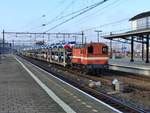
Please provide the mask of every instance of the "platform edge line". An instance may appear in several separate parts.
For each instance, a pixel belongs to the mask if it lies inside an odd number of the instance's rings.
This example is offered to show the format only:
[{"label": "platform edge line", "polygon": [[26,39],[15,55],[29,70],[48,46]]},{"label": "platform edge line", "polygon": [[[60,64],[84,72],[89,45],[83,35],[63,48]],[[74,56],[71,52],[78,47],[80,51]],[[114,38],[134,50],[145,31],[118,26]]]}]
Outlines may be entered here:
[{"label": "platform edge line", "polygon": [[65,84],[70,86],[71,87],[84,94],[98,102],[109,108],[118,113],[124,113],[122,112],[117,109],[113,107],[98,99],[83,91],[78,88],[77,88],[74,86],[64,81],[50,73],[39,67],[28,61],[24,59],[22,60],[24,60],[32,65],[42,71],[53,77],[58,80],[64,83]]},{"label": "platform edge line", "polygon": [[38,79],[40,78],[38,78],[24,65],[19,59],[15,57],[15,58],[18,62],[18,63],[22,64],[21,65],[29,74],[36,82],[51,98],[61,107],[62,107],[65,112],[70,113],[76,113],[71,107],[64,102],[51,90],[42,82]]}]

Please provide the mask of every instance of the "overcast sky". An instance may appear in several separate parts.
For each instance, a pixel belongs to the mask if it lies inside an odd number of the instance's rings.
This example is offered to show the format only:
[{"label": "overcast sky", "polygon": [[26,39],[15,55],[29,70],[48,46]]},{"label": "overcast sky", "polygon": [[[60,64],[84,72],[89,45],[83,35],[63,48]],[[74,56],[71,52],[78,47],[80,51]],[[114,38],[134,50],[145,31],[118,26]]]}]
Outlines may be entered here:
[{"label": "overcast sky", "polygon": [[[83,8],[89,5],[91,5],[100,1],[101,0],[0,0],[0,15],[1,13],[0,22],[0,30],[11,31],[20,31],[39,32],[43,32],[52,27],[65,20],[66,18],[59,21],[54,22],[44,27],[38,27],[50,21],[56,17],[56,16],[61,17],[64,15],[68,14]],[[78,32],[84,30],[87,36],[88,40],[96,40],[96,33],[94,37],[94,31],[95,29],[102,30],[104,34],[106,32],[117,31],[127,29],[130,27],[130,22],[128,22],[128,19],[134,16],[139,13],[141,13],[145,11],[150,11],[150,0],[108,0],[107,2],[94,9],[83,15],[78,17],[71,21],[49,32]],[[122,19],[125,21],[120,22],[117,24],[107,25],[106,27],[105,23],[106,24],[117,21]],[[87,30],[88,29],[97,26],[102,26],[100,25],[105,25],[105,26],[93,29]],[[42,15],[47,15],[43,18]]]}]

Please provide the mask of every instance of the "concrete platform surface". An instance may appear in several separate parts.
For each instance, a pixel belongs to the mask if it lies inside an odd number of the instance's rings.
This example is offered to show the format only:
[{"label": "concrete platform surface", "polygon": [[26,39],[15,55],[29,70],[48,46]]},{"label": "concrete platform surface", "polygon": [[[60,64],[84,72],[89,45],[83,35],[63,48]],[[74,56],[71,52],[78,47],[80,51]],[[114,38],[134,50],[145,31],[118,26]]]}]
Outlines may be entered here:
[{"label": "concrete platform surface", "polygon": [[142,59],[136,58],[135,57],[134,62],[130,62],[130,59],[128,58],[122,58],[120,59],[111,59],[109,60],[109,64],[115,64],[113,65],[117,64],[115,65],[121,65],[131,67],[139,68],[143,69],[147,69],[150,70],[150,63],[145,63],[145,61],[140,60]]},{"label": "concrete platform surface", "polygon": [[73,87],[62,81],[50,74],[28,62],[18,57],[17,57],[10,55],[6,55],[2,57],[0,65],[0,113],[65,113],[63,112],[72,113],[116,113],[116,112],[120,113],[119,111],[104,103],[95,99]]},{"label": "concrete platform surface", "polygon": [[3,56],[1,60],[0,69],[0,113],[64,113],[64,110],[55,102],[47,95],[44,91],[30,76],[26,70],[24,70],[22,66],[11,56]]},{"label": "concrete platform surface", "polygon": [[43,70],[42,70],[30,63],[21,58],[18,58],[31,72],[35,75],[49,88],[63,101],[68,105],[75,111],[73,112],[80,113],[114,113],[119,112],[119,111],[108,105],[102,102],[95,99],[94,99],[81,91],[77,90],[79,89],[74,88],[70,85],[60,80],[52,75],[48,73]]},{"label": "concrete platform surface", "polygon": [[144,63],[146,62],[141,60],[141,59],[136,58],[135,57],[134,62],[130,62],[130,59],[128,58],[122,58],[120,59],[110,59],[109,61],[110,69],[115,70],[117,70],[127,72],[133,73],[141,75],[150,76],[150,63]]}]

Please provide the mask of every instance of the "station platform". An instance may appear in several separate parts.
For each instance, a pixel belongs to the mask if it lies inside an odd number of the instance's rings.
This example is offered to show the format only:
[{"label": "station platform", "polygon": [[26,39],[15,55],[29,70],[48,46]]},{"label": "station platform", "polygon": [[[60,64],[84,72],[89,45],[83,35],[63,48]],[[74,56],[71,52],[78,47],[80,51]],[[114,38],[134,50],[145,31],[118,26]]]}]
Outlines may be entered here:
[{"label": "station platform", "polygon": [[116,112],[121,113],[121,112],[110,106],[81,91],[78,89],[55,77],[49,73],[43,70],[19,57],[14,56],[10,55],[5,55],[1,58],[0,67],[0,113],[66,113],[118,113]]},{"label": "station platform", "polygon": [[127,72],[139,75],[149,76],[150,78],[150,63],[145,63],[145,61],[140,60],[142,59],[136,58],[135,57],[134,62],[130,62],[130,59],[128,58],[123,58],[119,59],[110,59],[109,62],[109,68],[112,70],[116,70],[120,71]]},{"label": "station platform", "polygon": [[43,90],[29,75],[28,73],[12,56],[4,55],[3,57],[2,55],[0,66],[0,113],[51,113],[49,112],[58,113],[64,113],[64,110],[55,103]]}]

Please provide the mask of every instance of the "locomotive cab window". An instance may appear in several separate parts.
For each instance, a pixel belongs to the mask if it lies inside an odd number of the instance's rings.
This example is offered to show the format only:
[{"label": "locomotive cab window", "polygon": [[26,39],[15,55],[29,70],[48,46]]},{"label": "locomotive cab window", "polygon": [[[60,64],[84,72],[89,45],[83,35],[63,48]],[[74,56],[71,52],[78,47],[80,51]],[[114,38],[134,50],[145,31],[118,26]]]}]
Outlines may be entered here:
[{"label": "locomotive cab window", "polygon": [[102,53],[105,54],[109,53],[108,52],[108,47],[103,47],[102,49]]},{"label": "locomotive cab window", "polygon": [[93,54],[93,46],[92,45],[88,47],[88,54]]}]

